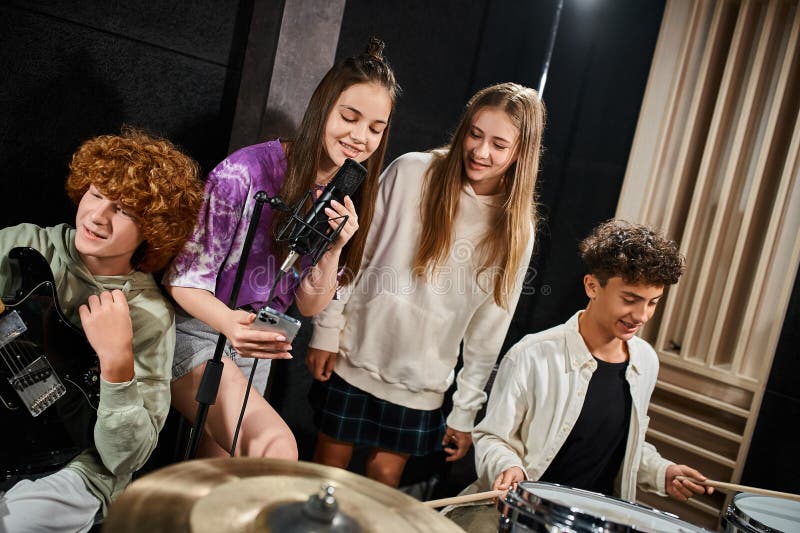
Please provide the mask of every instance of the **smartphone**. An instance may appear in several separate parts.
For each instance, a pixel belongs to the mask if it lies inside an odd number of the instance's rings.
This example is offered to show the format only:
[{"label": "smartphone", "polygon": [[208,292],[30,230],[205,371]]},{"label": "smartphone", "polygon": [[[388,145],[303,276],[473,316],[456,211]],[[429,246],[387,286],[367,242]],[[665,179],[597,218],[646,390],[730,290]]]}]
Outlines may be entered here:
[{"label": "smartphone", "polygon": [[256,314],[256,320],[252,323],[251,327],[257,329],[274,332],[281,333],[287,338],[287,342],[292,342],[301,326],[301,321],[273,309],[267,306],[263,306]]}]

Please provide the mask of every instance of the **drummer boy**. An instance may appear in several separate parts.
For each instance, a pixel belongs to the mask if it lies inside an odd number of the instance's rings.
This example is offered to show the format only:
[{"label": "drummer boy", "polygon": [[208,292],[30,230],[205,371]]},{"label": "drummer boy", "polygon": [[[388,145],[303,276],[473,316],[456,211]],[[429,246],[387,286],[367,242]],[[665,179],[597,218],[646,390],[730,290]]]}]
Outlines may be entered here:
[{"label": "drummer boy", "polygon": [[648,405],[657,379],[659,362],[653,347],[634,334],[652,317],[666,287],[677,282],[684,270],[684,260],[675,243],[647,227],[612,219],[599,225],[578,247],[587,269],[583,284],[589,301],[585,309],[574,314],[566,323],[522,339],[507,353],[501,364],[488,403],[486,416],[473,432],[478,480],[476,490],[509,489],[522,480],[547,481],[635,501],[636,486],[681,500],[706,492],[704,486],[675,478],[680,475],[705,481],[703,474],[687,466],[675,464],[661,457],[654,446],[645,441]]}]

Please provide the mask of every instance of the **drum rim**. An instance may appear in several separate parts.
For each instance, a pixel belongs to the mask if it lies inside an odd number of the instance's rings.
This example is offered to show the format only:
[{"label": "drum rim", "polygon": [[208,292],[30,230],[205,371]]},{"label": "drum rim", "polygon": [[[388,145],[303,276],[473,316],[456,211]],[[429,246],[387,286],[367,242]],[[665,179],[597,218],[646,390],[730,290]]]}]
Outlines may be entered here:
[{"label": "drum rim", "polygon": [[[593,527],[602,527],[604,531],[624,533],[641,531],[640,526],[612,521],[604,516],[598,517],[575,505],[566,505],[547,499],[528,491],[522,495],[518,493],[528,485],[559,488],[571,492],[597,497],[640,510],[680,526],[692,528],[698,532],[705,532],[706,530],[683,520],[674,514],[656,509],[646,505],[599,493],[556,483],[540,481],[525,481],[519,483],[513,491],[509,491],[504,499],[498,499],[497,508],[504,517],[508,511],[514,511],[514,518],[523,525],[534,525],[529,523],[535,520],[537,512],[542,516],[563,518],[570,517],[566,525],[587,524]],[[525,505],[514,505],[518,503]]]},{"label": "drum rim", "polygon": [[[740,492],[733,497],[730,504],[728,506],[726,514],[730,513],[731,516],[737,520],[743,525],[747,526],[751,526],[758,529],[760,533],[784,533],[783,530],[776,529],[757,520],[748,514],[741,508],[737,504],[737,498],[741,496],[748,496],[770,498],[767,496],[763,496],[752,493]],[[774,498],[779,500],[782,498]]]}]

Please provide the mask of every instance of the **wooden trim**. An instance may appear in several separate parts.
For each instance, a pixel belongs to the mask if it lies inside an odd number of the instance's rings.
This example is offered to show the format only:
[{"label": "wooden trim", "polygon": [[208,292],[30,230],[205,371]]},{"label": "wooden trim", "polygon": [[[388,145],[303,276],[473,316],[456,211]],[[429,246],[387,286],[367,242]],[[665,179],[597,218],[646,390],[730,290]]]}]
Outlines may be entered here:
[{"label": "wooden trim", "polygon": [[[701,195],[695,193],[690,210],[686,233],[688,244],[687,255],[704,253],[702,263],[688,274],[694,283],[690,293],[686,293],[685,298],[690,301],[687,325],[685,330],[682,354],[683,358],[702,358],[709,367],[714,362],[713,355],[707,349],[704,320],[712,296],[711,281],[718,271],[712,264],[718,258],[717,249],[722,222],[721,218],[727,215],[733,176],[724,172],[725,161],[730,151],[726,138],[728,132],[735,124],[734,104],[736,103],[752,35],[755,31],[754,12],[759,5],[754,1],[746,0],[739,12],[720,87],[698,179]],[[719,193],[714,194],[719,177]],[[707,209],[708,204],[716,206],[714,210]]]},{"label": "wooden trim", "polygon": [[649,406],[649,410],[663,415],[687,425],[700,429],[712,434],[736,443],[742,443],[742,436],[737,434],[720,428],[707,422],[702,421],[669,408],[651,402]]},{"label": "wooden trim", "polygon": [[[747,247],[751,245],[751,238],[762,240],[761,236],[753,235],[753,223],[756,209],[767,185],[770,154],[775,152],[771,145],[778,141],[775,134],[778,123],[777,106],[773,105],[768,114],[763,111],[769,105],[768,96],[773,78],[770,67],[775,63],[779,45],[782,8],[778,2],[771,2],[768,6],[767,14],[756,51],[754,62],[745,97],[748,112],[754,119],[736,133],[742,137],[741,155],[733,172],[740,177],[740,187],[744,188],[751,178],[746,167],[750,159],[744,157],[751,154],[750,148],[759,129],[758,119],[766,115],[766,124],[761,142],[751,148],[753,155],[757,155],[749,190],[742,190],[733,200],[738,203],[746,197],[744,213],[738,225],[735,238],[725,239],[731,248],[732,260],[727,274],[719,307],[724,315],[712,325],[711,343],[709,350],[720,358],[724,333],[733,321],[739,323],[745,311],[738,306],[732,306],[733,299],[741,297],[743,278],[751,273],[742,271],[746,262],[753,260],[752,251],[746,256]],[[743,350],[734,349],[730,357],[731,370],[736,376],[742,373]],[[730,220],[726,225],[734,225]]]},{"label": "wooden trim", "polygon": [[759,382],[754,379],[735,375],[718,368],[705,366],[703,363],[683,359],[678,355],[662,351],[658,351],[661,363],[678,368],[688,370],[711,379],[747,390],[755,392],[760,387]]},{"label": "wooden trim", "polygon": [[655,387],[692,400],[712,406],[718,409],[741,417],[745,419],[749,417],[750,411],[745,409],[740,408],[719,400],[714,399],[696,392],[688,390],[676,385],[658,380]]},{"label": "wooden trim", "polygon": [[[667,294],[658,315],[641,333],[654,344],[664,371],[650,408],[658,423],[647,433],[681,455],[695,456],[702,466],[730,470],[733,483],[741,476],[800,261],[800,21],[799,0],[668,0],[656,53],[650,73],[647,91],[617,213],[661,228],[680,241],[680,249],[688,257],[689,271]],[[714,453],[683,439],[724,438]],[[690,503],[706,513],[717,513],[706,501]]]},{"label": "wooden trim", "polygon": [[[641,198],[653,199],[654,195],[653,189],[659,180],[653,179],[639,179],[644,176],[655,176],[659,170],[672,135],[675,119],[670,110],[675,108],[686,82],[687,73],[686,63],[697,34],[698,17],[697,13],[708,0],[694,2],[668,2],[665,9],[643,99],[642,112],[638,119],[631,152],[638,155],[629,161],[617,206],[616,217],[629,220],[649,220],[648,209],[652,202],[641,202]],[[682,49],[678,55],[673,52],[676,48]],[[653,123],[662,127],[652,128]],[[677,70],[679,75],[672,75]]]},{"label": "wooden trim", "polygon": [[[700,152],[698,146],[703,144],[700,138],[705,131],[705,123],[702,119],[713,96],[715,82],[714,69],[725,43],[725,38],[722,22],[731,8],[729,2],[722,1],[713,3],[714,8],[704,51],[700,62],[698,78],[690,101],[687,121],[684,128],[685,133],[679,149],[671,186],[665,199],[664,219],[658,222],[659,226],[665,229],[669,235],[676,237],[687,230],[673,221],[673,217],[678,216],[680,199],[689,196],[687,189],[696,190],[702,186],[702,182],[689,185],[695,177],[693,158]],[[685,288],[688,281],[684,279],[674,286],[672,292],[678,292],[677,296],[667,299],[656,345],[663,348],[671,338],[683,341],[681,317],[686,315],[687,298],[681,298],[681,292],[692,292],[691,288]],[[681,239],[681,251],[686,254],[688,243],[685,239]]]},{"label": "wooden trim", "polygon": [[[744,86],[736,115],[740,115],[733,133],[728,163],[724,169],[722,201],[716,210],[710,240],[713,244],[706,254],[705,272],[716,271],[707,278],[706,305],[720,311],[716,316],[706,314],[702,327],[702,345],[711,359],[711,365],[736,374],[733,352],[720,350],[722,326],[742,315],[742,310],[729,308],[730,300],[734,294],[739,295],[739,269],[744,259],[741,254],[736,253],[744,235],[750,231],[747,214],[743,218],[738,208],[743,198],[754,198],[761,188],[763,174],[752,168],[752,154],[758,152],[759,146],[753,146],[763,120],[762,110],[771,75],[768,69],[774,50],[772,35],[777,25],[778,3],[773,2],[766,5],[766,16],[762,19],[758,11],[747,13],[752,22],[753,35],[748,37],[745,55],[740,58],[742,65],[740,85]],[[751,4],[760,10],[763,4]]]},{"label": "wooden trim", "polygon": [[[662,381],[675,384],[682,387],[744,409],[749,409],[752,404],[753,396],[755,391],[739,386],[735,383],[719,379],[720,376],[708,376],[696,371],[693,367],[703,370],[709,370],[704,367],[685,362],[675,358],[675,362],[687,366],[683,367],[670,364],[661,365],[659,376]],[[740,379],[728,374],[721,374],[721,377],[731,379]],[[754,389],[757,384],[748,382]]]},{"label": "wooden trim", "polygon": [[[780,183],[774,203],[775,207],[764,238],[764,247],[754,275],[752,288],[745,309],[743,323],[754,325],[748,331],[742,330],[737,337],[737,359],[742,366],[744,354],[769,353],[769,364],[764,364],[760,372],[752,372],[753,376],[760,381],[766,380],[782,324],[769,324],[778,311],[782,317],[785,312],[798,264],[796,237],[800,222],[796,214],[797,210],[790,208],[793,203],[791,192],[796,186],[798,170],[800,163],[800,114],[798,114],[788,149],[788,156],[780,176]],[[800,8],[796,8],[795,15],[781,70],[776,99],[785,102],[791,98],[797,99],[800,55]],[[783,106],[775,105],[772,110],[771,122],[775,124],[788,120]],[[784,260],[776,253],[780,250],[791,250],[791,241],[795,241],[795,250]],[[772,287],[776,284],[773,275],[784,279],[780,286],[765,292],[764,287]],[[776,302],[784,302],[777,309]],[[762,316],[767,311],[768,321]]]},{"label": "wooden trim", "polygon": [[[662,31],[657,46],[668,49],[654,58],[652,69],[662,73],[662,77],[652,83],[664,83],[663,79],[676,81],[671,86],[672,90],[663,109],[661,101],[644,101],[637,131],[656,129],[661,122],[666,123],[658,132],[657,142],[652,143],[658,148],[652,155],[646,142],[651,141],[648,137],[641,143],[645,146],[633,148],[628,170],[623,185],[644,181],[647,187],[643,195],[635,197],[632,191],[624,190],[618,205],[617,216],[647,223],[666,230],[668,235],[673,238],[680,237],[668,229],[664,219],[669,212],[670,194],[680,190],[673,187],[676,181],[672,179],[680,165],[681,136],[697,117],[690,110],[697,99],[693,97],[693,88],[698,86],[698,79],[707,72],[699,67],[705,55],[708,33],[715,11],[715,3],[708,0],[699,0],[694,2],[680,1],[668,2]],[[641,336],[655,342],[662,318],[666,315],[661,307],[657,316],[642,328]],[[683,11],[678,15],[672,15],[673,6],[680,6],[687,11],[692,8],[689,21],[685,20]],[[675,43],[672,35],[684,36],[684,43]],[[643,167],[650,163],[646,174],[639,175],[639,167]],[[657,108],[662,112],[657,116],[647,111],[651,108]],[[661,301],[669,302],[669,289]],[[680,189],[682,196],[689,194]],[[637,167],[638,160],[644,161]],[[674,58],[681,58],[676,64]]]},{"label": "wooden trim", "polygon": [[715,516],[719,516],[720,510],[710,505],[696,499],[697,498],[693,498],[681,503],[683,503],[699,510]]},{"label": "wooden trim", "polygon": [[[800,110],[798,110],[787,159],[781,177],[781,189],[778,194],[778,198],[786,198],[782,209],[773,210],[767,235],[776,235],[773,247],[773,254],[763,257],[759,268],[770,269],[770,275],[766,275],[759,294],[753,286],[753,295],[758,297],[758,307],[762,312],[767,309],[770,316],[784,316],[800,261],[800,240],[797,236],[800,225]],[[766,382],[782,326],[781,322],[773,320],[770,324],[768,319],[760,314],[756,314],[752,328],[754,332],[748,343],[748,353],[768,353],[761,375],[762,384]],[[800,9],[797,10],[792,29],[793,54],[788,54],[784,66],[791,65],[789,78],[794,80],[794,89],[786,92],[797,98],[800,56],[797,46],[800,23]],[[737,458],[737,465],[732,477],[733,482],[739,482],[743,470],[757,417],[753,416],[747,422],[743,443]],[[763,397],[763,387],[754,400],[753,410],[757,414]],[[762,352],[752,341],[762,337]],[[780,249],[784,253],[775,253]]]},{"label": "wooden trim", "polygon": [[659,440],[688,451],[698,456],[732,469],[736,467],[736,462],[733,460],[715,453],[696,445],[654,429],[647,429],[647,435]]}]

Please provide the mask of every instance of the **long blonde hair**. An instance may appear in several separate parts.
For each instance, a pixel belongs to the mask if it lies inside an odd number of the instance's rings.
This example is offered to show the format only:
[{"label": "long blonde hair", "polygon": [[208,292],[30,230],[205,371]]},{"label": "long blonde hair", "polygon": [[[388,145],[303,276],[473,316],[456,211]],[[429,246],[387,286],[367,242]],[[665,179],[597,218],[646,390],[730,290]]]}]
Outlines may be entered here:
[{"label": "long blonde hair", "polygon": [[451,249],[453,234],[453,224],[458,210],[459,196],[467,181],[463,158],[463,142],[478,111],[485,108],[496,108],[504,111],[519,131],[516,149],[516,160],[506,171],[500,182],[503,201],[487,233],[478,245],[483,260],[476,275],[495,266],[500,267],[500,275],[494,277],[493,297],[496,303],[506,309],[516,282],[515,278],[536,220],[535,193],[545,118],[545,108],[535,90],[513,83],[503,83],[482,89],[471,98],[450,143],[434,153],[434,159],[427,173],[421,204],[421,236],[414,262],[414,270],[419,274],[435,271],[437,266],[445,261]]},{"label": "long blonde hair", "polygon": [[[325,151],[323,137],[327,120],[341,93],[351,86],[361,83],[373,83],[386,88],[391,99],[393,109],[400,91],[392,69],[383,56],[384,43],[373,36],[362,54],[346,58],[329,69],[314,91],[302,120],[297,136],[288,146],[286,174],[279,194],[289,205],[294,205],[310,190],[314,187],[318,169]],[[359,270],[366,238],[373,216],[378,187],[378,177],[381,171],[391,125],[391,115],[379,145],[365,163],[368,173],[362,184],[352,198],[358,214],[359,229],[346,245],[342,253],[343,271],[339,281],[343,285],[349,284]],[[290,215],[278,211],[273,218],[272,230],[274,235]],[[274,242],[276,254],[282,258],[288,251],[287,242]]]}]

